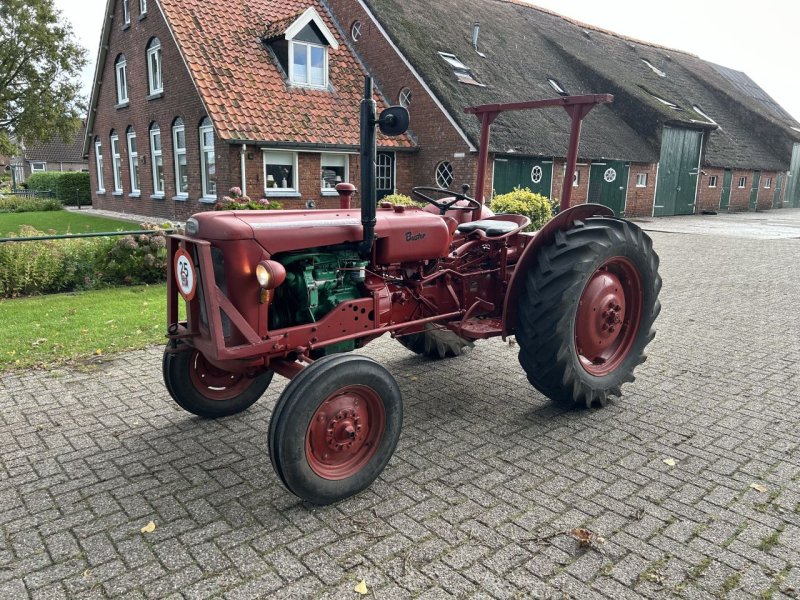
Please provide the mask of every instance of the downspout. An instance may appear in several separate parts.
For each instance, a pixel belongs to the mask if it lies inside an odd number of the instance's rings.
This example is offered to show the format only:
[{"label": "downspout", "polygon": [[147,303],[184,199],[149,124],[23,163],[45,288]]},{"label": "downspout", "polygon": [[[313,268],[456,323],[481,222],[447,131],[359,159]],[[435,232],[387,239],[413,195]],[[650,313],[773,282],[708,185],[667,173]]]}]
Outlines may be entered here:
[{"label": "downspout", "polygon": [[247,196],[246,171],[246,155],[247,145],[243,143],[241,147],[240,158],[241,181],[241,185],[242,195]]}]

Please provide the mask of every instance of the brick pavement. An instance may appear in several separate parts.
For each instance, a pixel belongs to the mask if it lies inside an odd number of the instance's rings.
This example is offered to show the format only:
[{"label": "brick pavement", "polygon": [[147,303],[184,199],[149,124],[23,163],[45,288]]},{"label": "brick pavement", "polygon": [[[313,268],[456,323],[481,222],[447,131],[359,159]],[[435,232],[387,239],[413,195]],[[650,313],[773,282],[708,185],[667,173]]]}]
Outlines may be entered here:
[{"label": "brick pavement", "polygon": [[[269,414],[284,383],[278,378],[262,400],[244,414],[211,423],[192,417],[172,404],[160,380],[160,348],[126,354],[95,368],[24,372],[0,376],[0,598],[355,598],[354,585],[364,578],[376,598],[478,598],[797,597],[800,589],[800,443],[796,424],[800,400],[800,241],[652,233],[662,261],[664,307],[649,358],[623,396],[602,410],[562,412],[529,387],[516,359],[517,348],[498,341],[481,343],[465,357],[426,363],[388,338],[365,350],[392,370],[404,393],[406,408],[403,434],[395,456],[381,478],[364,494],[329,508],[303,506],[277,483],[266,452]],[[580,525],[605,538],[605,543],[584,548],[564,532]],[[139,532],[151,519],[158,527],[151,535]],[[800,211],[775,211],[784,219]]]}]

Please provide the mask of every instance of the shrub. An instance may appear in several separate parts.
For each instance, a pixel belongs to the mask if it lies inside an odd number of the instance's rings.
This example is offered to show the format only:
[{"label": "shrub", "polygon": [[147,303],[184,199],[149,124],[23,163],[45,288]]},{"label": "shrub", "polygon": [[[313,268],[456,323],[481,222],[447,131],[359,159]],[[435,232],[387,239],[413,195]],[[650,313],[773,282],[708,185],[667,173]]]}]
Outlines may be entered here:
[{"label": "shrub", "polygon": [[167,255],[165,234],[159,226],[142,226],[158,232],[154,235],[139,234],[113,238],[111,244],[104,256],[100,256],[96,266],[106,283],[131,285],[142,283],[151,283],[163,281],[165,277]]},{"label": "shrub", "polygon": [[507,213],[525,215],[531,219],[531,225],[525,230],[534,231],[539,229],[552,218],[550,201],[545,196],[533,193],[529,188],[515,188],[512,192],[495,196],[490,203],[490,209],[497,214]]},{"label": "shrub", "polygon": [[91,198],[89,173],[81,172],[47,172],[32,174],[27,181],[29,189],[36,191],[52,191],[57,199],[66,205],[76,205],[79,197],[82,204],[89,203]]},{"label": "shrub", "polygon": [[394,205],[411,206],[419,206],[424,203],[416,201],[411,197],[403,194],[395,193],[386,196],[381,199],[380,202],[388,202]]},{"label": "shrub", "polygon": [[0,213],[9,212],[13,212],[20,213],[24,212],[55,211],[62,210],[63,206],[61,202],[53,198],[35,198],[15,196],[0,197]]}]

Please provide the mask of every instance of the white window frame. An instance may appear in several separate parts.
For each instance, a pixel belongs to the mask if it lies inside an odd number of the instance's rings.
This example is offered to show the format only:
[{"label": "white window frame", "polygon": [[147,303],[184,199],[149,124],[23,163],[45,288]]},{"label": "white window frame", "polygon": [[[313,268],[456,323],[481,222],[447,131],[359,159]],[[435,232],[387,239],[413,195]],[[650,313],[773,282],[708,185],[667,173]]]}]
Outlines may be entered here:
[{"label": "white window frame", "polygon": [[[149,94],[152,95],[163,93],[163,74],[162,51],[160,40],[157,38],[153,38],[150,43],[147,52],[147,62],[148,86]],[[153,60],[155,58],[156,68],[153,70]]]},{"label": "white window frame", "polygon": [[97,189],[97,193],[105,193],[104,176],[104,161],[102,151],[102,142],[98,139],[94,143],[95,148],[96,170],[98,184]]},{"label": "white window frame", "polygon": [[547,80],[551,88],[559,94],[562,95],[566,95],[567,93],[557,80],[552,78],[548,78]]},{"label": "white window frame", "polygon": [[[212,193],[208,188],[211,179],[209,175],[207,157],[210,153],[214,159],[215,171],[216,176],[216,155],[214,141],[214,130],[213,125],[207,116],[199,128],[199,140],[201,168],[201,180],[202,190],[201,200],[210,201],[217,201],[216,182],[214,178],[215,189]],[[211,145],[205,145],[205,135],[209,133],[213,136]]]},{"label": "white window frame", "polygon": [[31,172],[36,173],[47,172],[47,162],[38,161],[30,163],[31,167]]},{"label": "white window frame", "polygon": [[765,178],[764,189],[770,189],[771,187],[772,181],[772,177],[767,177]]},{"label": "white window frame", "polygon": [[[130,196],[138,196],[141,192],[140,188],[141,184],[140,178],[140,174],[138,166],[138,143],[135,131],[130,129],[126,134],[129,163],[129,173],[131,188]],[[135,151],[133,148],[131,143],[137,141],[137,147]]]},{"label": "white window frame", "polygon": [[403,87],[400,91],[398,98],[398,104],[409,110],[410,105],[413,100],[413,94],[409,87]]},{"label": "white window frame", "polygon": [[124,54],[118,59],[115,65],[117,92],[117,105],[123,105],[129,102],[127,81],[127,60]]},{"label": "white window frame", "polygon": [[147,0],[139,0],[140,14],[140,16],[148,14],[147,13]]},{"label": "white window frame", "polygon": [[[302,41],[291,40],[289,43],[289,57],[288,61],[289,71],[289,80],[294,85],[318,89],[326,89],[328,86],[329,64],[328,51],[328,46]],[[323,84],[311,83],[311,54],[312,48],[320,48],[323,52]],[[294,58],[297,47],[303,47],[306,54],[306,81],[301,81],[296,78],[294,63]]]},{"label": "white window frame", "polygon": [[711,188],[715,188],[717,187],[718,177],[717,175],[713,175],[709,177],[709,183],[708,187]]},{"label": "white window frame", "polygon": [[[335,156],[335,161],[332,160],[331,163],[336,162],[342,162],[342,158],[344,164],[331,164],[331,166],[340,167],[344,166],[344,175],[341,182],[349,182],[349,155],[342,153],[320,153],[320,171],[322,171],[326,165],[326,159],[333,159]],[[321,195],[326,196],[337,196],[338,194],[334,187],[330,188],[324,188],[324,181],[321,174],[320,176]]]},{"label": "white window frame", "polygon": [[[165,184],[163,156],[163,140],[160,128],[157,124],[150,128],[149,134],[151,151],[151,166],[153,181],[153,197],[163,198],[165,194]],[[158,175],[158,171],[156,167],[157,163],[157,159],[161,159],[162,178],[159,180]],[[155,139],[158,135],[158,149],[156,148]],[[159,189],[159,181],[161,184],[161,189]]]},{"label": "white window frame", "polygon": [[[298,152],[269,149],[262,149],[262,166],[264,186],[264,192],[266,196],[299,196],[299,180],[298,157]],[[290,156],[292,171],[292,181],[287,181],[287,187],[279,187],[281,181],[275,181],[276,187],[267,187],[267,172],[268,156],[286,155]],[[272,163],[273,164],[288,164],[285,162]]]},{"label": "white window frame", "polygon": [[[174,159],[174,170],[176,190],[176,198],[180,199],[184,199],[188,198],[188,191],[189,187],[188,178],[188,159],[186,159],[187,182],[185,191],[181,190],[180,170],[179,165],[181,156],[187,157],[185,129],[185,123],[181,120],[173,125],[172,130],[173,149]],[[184,135],[184,143],[182,149],[178,145],[178,134],[182,132]]]},{"label": "white window frame", "polygon": [[130,0],[122,0],[123,16],[123,21],[125,26],[130,25],[131,21],[130,4]]},{"label": "white window frame", "polygon": [[113,192],[116,195],[120,195],[123,193],[121,169],[121,157],[119,149],[119,135],[115,133],[110,136],[110,141],[112,160],[113,183],[114,187]]},{"label": "white window frame", "polygon": [[572,185],[573,188],[576,188],[580,186],[580,170],[576,169],[573,174],[573,178]]},{"label": "white window frame", "polygon": [[[440,188],[448,190],[455,180],[455,173],[452,164],[448,161],[441,161],[435,166],[434,177],[434,183]],[[449,177],[449,182],[446,181]]]},{"label": "white window frame", "polygon": [[639,188],[643,188],[647,187],[648,173],[643,173],[641,172],[636,174],[636,182],[635,187]]},{"label": "white window frame", "polygon": [[363,34],[362,28],[363,28],[362,22],[359,20],[357,20],[352,23],[351,28],[351,39],[357,43],[361,38]]},{"label": "white window frame", "polygon": [[747,177],[742,175],[739,179],[738,186],[739,189],[743,189],[747,187]]}]

